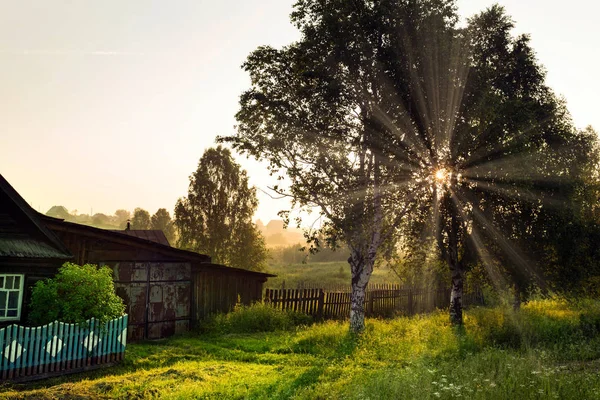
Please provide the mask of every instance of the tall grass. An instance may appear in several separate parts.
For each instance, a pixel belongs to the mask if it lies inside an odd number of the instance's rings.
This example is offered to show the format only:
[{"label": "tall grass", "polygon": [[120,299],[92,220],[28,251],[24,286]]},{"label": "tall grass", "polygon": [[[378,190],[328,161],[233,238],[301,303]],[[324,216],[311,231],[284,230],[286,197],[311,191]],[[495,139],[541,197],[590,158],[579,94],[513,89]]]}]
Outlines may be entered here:
[{"label": "tall grass", "polygon": [[230,333],[247,333],[281,331],[289,330],[298,326],[311,324],[313,321],[312,317],[305,314],[288,310],[282,311],[264,303],[255,303],[249,306],[237,304],[232,312],[225,314],[218,314],[209,318],[200,325],[199,330],[203,333],[223,334]]}]

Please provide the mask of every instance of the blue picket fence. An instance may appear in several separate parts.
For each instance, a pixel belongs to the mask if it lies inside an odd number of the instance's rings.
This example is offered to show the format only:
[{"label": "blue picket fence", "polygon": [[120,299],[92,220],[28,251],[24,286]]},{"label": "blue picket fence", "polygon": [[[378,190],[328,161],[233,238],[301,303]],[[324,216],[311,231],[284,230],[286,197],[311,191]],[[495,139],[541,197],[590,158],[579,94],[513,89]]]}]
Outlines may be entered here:
[{"label": "blue picket fence", "polygon": [[62,323],[57,321],[46,325],[35,327],[25,327],[17,325],[11,325],[0,329],[0,380],[32,379],[88,369],[105,364],[111,364],[122,360],[126,345],[128,315],[118,318],[104,323],[100,323],[92,318],[84,324],[74,324]]}]

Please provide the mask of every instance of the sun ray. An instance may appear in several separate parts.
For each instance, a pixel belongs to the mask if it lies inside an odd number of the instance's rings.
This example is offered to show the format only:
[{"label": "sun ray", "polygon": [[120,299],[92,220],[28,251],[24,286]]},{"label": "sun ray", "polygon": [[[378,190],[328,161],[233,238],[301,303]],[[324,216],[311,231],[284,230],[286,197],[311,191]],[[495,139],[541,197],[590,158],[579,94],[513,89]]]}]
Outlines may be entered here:
[{"label": "sun ray", "polygon": [[[494,240],[500,247],[504,253],[521,271],[525,271],[528,275],[534,278],[536,282],[543,287],[543,280],[541,277],[532,267],[534,263],[526,257],[522,251],[515,244],[511,244],[502,232],[490,221],[486,217],[477,207],[472,207],[471,212],[475,221],[479,223],[485,230],[491,234]],[[465,202],[466,200],[456,192],[453,191],[453,198]],[[473,205],[473,202],[468,203]]]}]

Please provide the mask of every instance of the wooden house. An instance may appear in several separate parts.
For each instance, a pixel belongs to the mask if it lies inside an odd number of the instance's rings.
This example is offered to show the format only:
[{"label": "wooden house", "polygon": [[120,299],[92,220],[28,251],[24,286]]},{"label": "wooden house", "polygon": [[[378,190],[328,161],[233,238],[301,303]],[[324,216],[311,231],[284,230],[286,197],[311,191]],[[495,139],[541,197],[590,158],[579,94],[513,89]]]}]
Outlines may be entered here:
[{"label": "wooden house", "polygon": [[[14,226],[36,235],[46,243],[44,249],[55,258],[44,259],[48,265],[47,269],[37,268],[31,276],[26,273],[20,275],[28,282],[33,282],[41,277],[52,276],[63,261],[70,260],[79,264],[90,263],[112,267],[117,294],[124,299],[129,317],[129,336],[131,340],[160,338],[188,330],[210,314],[230,311],[238,300],[245,305],[262,299],[263,283],[272,275],[212,264],[209,256],[172,247],[156,233],[142,233],[134,231],[111,231],[69,222],[37,213],[2,179],[4,185],[17,201],[7,200],[0,210],[0,218],[7,214],[6,220],[15,220]],[[17,273],[2,257],[11,249],[0,240],[0,272]],[[27,226],[16,221],[16,216],[28,213],[31,223]],[[3,229],[6,224],[0,226],[0,236],[11,231]],[[21,309],[25,308],[27,296],[22,296]],[[35,232],[36,225],[40,232]]]},{"label": "wooden house", "polygon": [[17,322],[21,322],[27,320],[27,308],[23,306],[28,303],[32,285],[39,280],[54,276],[60,266],[65,262],[73,258],[71,253],[55,234],[42,223],[36,211],[32,209],[0,174],[0,327]]}]

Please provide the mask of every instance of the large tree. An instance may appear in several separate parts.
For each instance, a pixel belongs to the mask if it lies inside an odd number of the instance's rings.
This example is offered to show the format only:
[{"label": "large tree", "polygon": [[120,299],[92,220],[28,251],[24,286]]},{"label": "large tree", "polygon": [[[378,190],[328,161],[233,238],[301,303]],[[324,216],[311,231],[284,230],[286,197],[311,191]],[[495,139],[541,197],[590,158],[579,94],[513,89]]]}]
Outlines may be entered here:
[{"label": "large tree", "polygon": [[[227,138],[237,149],[269,162],[271,168],[281,181],[286,174],[291,184],[286,189],[274,184],[273,190],[292,197],[295,204],[309,208],[316,207],[325,219],[321,232],[314,232],[314,240],[322,233],[328,242],[344,241],[350,251],[349,261],[352,279],[350,326],[357,333],[364,328],[364,311],[365,292],[382,244],[393,238],[394,228],[414,203],[398,200],[423,196],[413,187],[414,169],[421,160],[420,148],[412,149],[402,142],[402,134],[386,116],[401,114],[404,104],[398,104],[396,94],[387,86],[388,76],[382,61],[392,59],[390,45],[383,36],[396,31],[385,22],[392,15],[388,7],[372,7],[368,2],[326,1],[298,1],[291,19],[303,33],[303,40],[279,50],[263,46],[252,53],[244,65],[251,77],[253,87],[241,96],[241,108],[237,115],[239,123],[236,137]],[[429,13],[442,22],[451,11],[444,2],[432,2]],[[408,142],[415,134],[410,128],[406,138]]]},{"label": "large tree", "polygon": [[206,150],[200,160],[197,169],[190,177],[190,183],[187,197],[179,199],[175,207],[175,224],[178,234],[178,247],[210,255],[213,262],[246,269],[261,270],[265,267],[267,255],[264,239],[251,220],[258,205],[255,188],[249,186],[247,173],[232,158],[230,150],[221,146]]},{"label": "large tree", "polygon": [[150,223],[150,228],[156,230],[162,230],[170,244],[175,244],[175,228],[169,212],[164,208],[159,208],[156,212],[151,218]]},{"label": "large tree", "polygon": [[537,63],[527,36],[511,37],[511,21],[497,5],[470,20],[466,28],[459,27],[454,0],[401,1],[397,0],[298,0],[291,19],[303,34],[299,41],[280,50],[261,46],[249,56],[243,68],[249,72],[253,86],[241,96],[237,134],[226,139],[238,150],[266,161],[281,180],[286,174],[290,183],[287,189],[275,184],[273,189],[292,197],[300,206],[317,207],[326,219],[322,231],[330,241],[343,240],[351,251],[352,290],[350,323],[352,331],[360,331],[364,325],[364,294],[377,254],[393,247],[398,234],[404,232],[435,240],[452,276],[451,322],[462,323],[462,285],[467,266],[475,257],[490,266],[486,243],[492,243],[511,260],[503,263],[505,275],[529,283],[526,261],[511,239],[526,236],[544,204],[558,198],[572,174],[564,147],[577,137],[564,107],[544,84],[544,72]]}]

